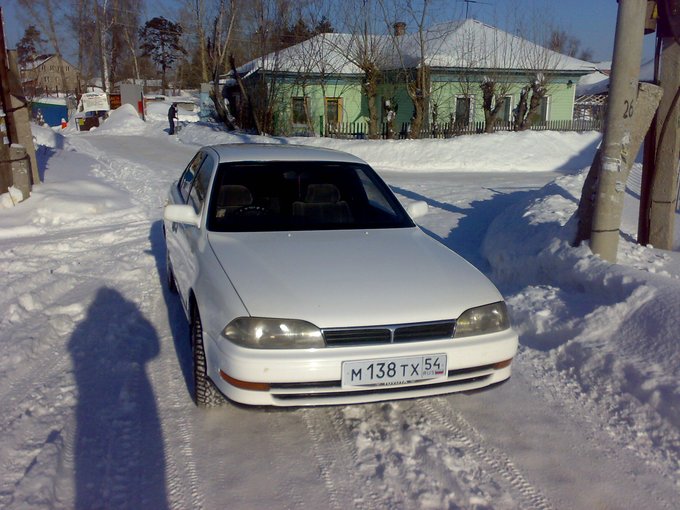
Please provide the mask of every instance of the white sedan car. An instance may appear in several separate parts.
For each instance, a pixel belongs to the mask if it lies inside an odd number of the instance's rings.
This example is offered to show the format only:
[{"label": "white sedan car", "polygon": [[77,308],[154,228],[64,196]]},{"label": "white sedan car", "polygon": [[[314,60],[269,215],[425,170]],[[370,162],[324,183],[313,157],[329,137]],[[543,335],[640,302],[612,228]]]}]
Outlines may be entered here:
[{"label": "white sedan car", "polygon": [[[519,339],[509,324],[505,303],[493,284],[465,260],[420,230],[381,178],[361,159],[339,151],[288,145],[233,144],[204,147],[194,157],[173,186],[163,215],[167,246],[167,272],[170,289],[178,291],[191,328],[195,402],[200,406],[216,405],[227,398],[245,404],[287,406],[365,402],[426,396],[479,389],[508,379]],[[428,209],[423,202],[408,207],[412,217]]]}]

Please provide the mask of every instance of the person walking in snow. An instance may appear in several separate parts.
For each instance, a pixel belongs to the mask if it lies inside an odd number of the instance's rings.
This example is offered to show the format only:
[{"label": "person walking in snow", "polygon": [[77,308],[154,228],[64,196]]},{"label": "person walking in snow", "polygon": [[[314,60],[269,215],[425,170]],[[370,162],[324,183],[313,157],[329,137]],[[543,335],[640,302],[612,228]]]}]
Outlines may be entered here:
[{"label": "person walking in snow", "polygon": [[172,103],[172,104],[168,111],[169,129],[169,134],[174,136],[175,132],[175,119],[177,119],[177,103]]}]

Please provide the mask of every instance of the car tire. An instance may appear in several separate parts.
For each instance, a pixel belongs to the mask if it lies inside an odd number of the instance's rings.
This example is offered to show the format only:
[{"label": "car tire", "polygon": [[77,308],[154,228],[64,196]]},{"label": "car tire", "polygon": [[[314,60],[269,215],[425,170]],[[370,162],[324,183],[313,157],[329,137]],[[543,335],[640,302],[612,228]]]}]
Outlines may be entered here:
[{"label": "car tire", "polygon": [[178,290],[175,279],[174,274],[167,249],[166,250],[166,280],[169,291],[174,294],[178,294]]},{"label": "car tire", "polygon": [[191,315],[191,339],[193,358],[194,396],[194,401],[198,407],[216,407],[222,405],[226,402],[225,398],[217,388],[207,374],[207,366],[203,340],[203,335],[202,324],[198,310],[194,305]]}]

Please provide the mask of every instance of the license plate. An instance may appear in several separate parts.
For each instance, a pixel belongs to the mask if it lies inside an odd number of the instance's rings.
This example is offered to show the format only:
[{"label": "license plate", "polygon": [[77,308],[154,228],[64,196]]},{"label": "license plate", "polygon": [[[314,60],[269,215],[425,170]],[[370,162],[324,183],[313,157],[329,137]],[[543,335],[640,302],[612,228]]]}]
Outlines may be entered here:
[{"label": "license plate", "polygon": [[343,362],[342,367],[342,387],[389,385],[425,380],[442,379],[447,378],[447,356],[442,354],[395,358],[390,358]]}]

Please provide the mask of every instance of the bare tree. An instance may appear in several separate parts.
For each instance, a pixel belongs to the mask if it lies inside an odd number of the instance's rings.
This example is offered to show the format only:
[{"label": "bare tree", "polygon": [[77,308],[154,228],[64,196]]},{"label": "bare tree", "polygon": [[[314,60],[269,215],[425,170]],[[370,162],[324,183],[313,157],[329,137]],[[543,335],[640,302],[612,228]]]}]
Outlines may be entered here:
[{"label": "bare tree", "polygon": [[[209,79],[207,46],[206,42],[205,19],[205,15],[206,11],[205,6],[205,0],[193,0],[196,28],[198,50],[202,82],[207,82]],[[220,4],[220,12],[222,9],[222,1]],[[236,12],[233,8],[232,11]]]},{"label": "bare tree", "polygon": [[[343,58],[338,58],[336,47],[348,41],[346,34],[320,33],[312,38],[297,45],[282,51],[282,55],[287,69],[293,72],[295,77],[293,87],[302,93],[305,118],[308,132],[312,133],[316,132],[313,121],[317,112],[313,111],[309,99],[309,91],[311,85],[320,87],[322,98],[326,98],[330,89],[334,96],[341,96],[349,85],[337,82],[335,77],[342,73],[345,62]],[[337,121],[326,118],[326,125],[332,126]]]},{"label": "bare tree", "polygon": [[[381,11],[389,36],[392,53],[396,56],[397,62],[391,62],[391,66],[398,65],[398,79],[404,83],[408,94],[413,104],[413,115],[411,121],[411,138],[419,138],[430,106],[431,87],[430,74],[430,67],[426,58],[429,42],[425,27],[428,9],[432,0],[425,0],[416,8],[411,1],[402,2],[396,1],[389,4],[386,0],[379,0]],[[406,27],[412,23],[417,29],[413,36],[405,36]],[[397,19],[398,13],[404,14],[410,23],[404,22],[401,18]]]},{"label": "bare tree", "polygon": [[[231,52],[232,37],[237,11],[235,0],[220,0],[216,15],[213,24],[212,38],[209,42],[206,53],[210,69],[210,76],[213,86],[210,93],[218,119],[230,129],[234,129],[232,116],[223,97],[220,82],[220,75],[226,74],[228,58]],[[232,63],[234,68],[236,63]],[[234,69],[235,74],[238,72]]]},{"label": "bare tree", "polygon": [[[508,110],[511,104],[507,104],[509,97],[516,82],[511,69],[518,67],[521,44],[519,38],[497,29],[488,28],[484,30],[478,51],[482,53],[485,62],[479,66],[484,68],[484,74],[479,86],[482,93],[482,105],[484,113],[485,127],[485,132],[490,133],[494,131],[501,113]],[[510,121],[510,115],[506,120]]]},{"label": "bare tree", "polygon": [[553,73],[560,63],[561,58],[559,54],[545,47],[529,41],[541,41],[547,39],[543,34],[545,23],[540,18],[535,18],[531,24],[519,24],[517,31],[525,40],[518,49],[519,58],[518,67],[525,70],[526,83],[521,90],[518,104],[514,113],[514,129],[519,131],[529,129],[533,123],[543,103],[544,98],[548,95]]},{"label": "bare tree", "polygon": [[[42,33],[46,35],[55,53],[59,60],[63,60],[63,55],[61,49],[61,38],[57,31],[57,18],[59,14],[58,10],[62,3],[51,0],[18,0],[20,7],[27,13],[36,24]],[[61,82],[61,90],[66,91],[68,87],[64,66],[59,66]]]},{"label": "bare tree", "polygon": [[125,11],[125,22],[119,22],[117,27],[126,45],[127,50],[127,54],[132,63],[132,67],[133,77],[136,83],[141,79],[140,68],[137,55],[138,41],[137,35],[138,35],[137,27],[139,22],[142,5],[141,0],[123,0],[123,7]]},{"label": "bare tree", "polygon": [[257,58],[256,76],[250,83],[247,92],[247,103],[256,122],[255,127],[261,134],[275,132],[277,119],[277,109],[281,107],[280,86],[282,80],[280,65],[280,51],[286,44],[283,35],[286,28],[290,26],[293,2],[289,0],[257,0],[249,4],[248,17],[247,21],[252,30],[252,47]]},{"label": "bare tree", "polygon": [[379,24],[376,20],[381,19],[381,10],[376,0],[352,0],[345,3],[345,12],[346,24],[349,29],[349,40],[344,41],[340,39],[336,40],[336,50],[340,52],[363,73],[361,84],[362,91],[367,101],[369,138],[376,138],[380,135],[379,124],[379,110],[380,106],[377,99],[379,88],[384,78],[383,70],[388,57],[389,39],[382,35],[376,33]]},{"label": "bare tree", "polygon": [[[391,66],[396,65],[399,70],[397,77],[404,85],[413,106],[410,137],[419,138],[430,121],[432,121],[432,130],[436,129],[436,121],[440,113],[440,107],[449,104],[451,98],[447,96],[447,81],[432,80],[432,67],[451,64],[450,58],[442,55],[454,51],[466,52],[467,48],[451,47],[449,38],[460,26],[459,22],[440,23],[430,27],[432,20],[451,13],[451,5],[435,0],[427,0],[417,3],[407,0],[380,0],[383,19],[391,41],[393,60]],[[461,87],[467,97],[472,97],[471,73],[462,73]],[[445,12],[437,13],[437,7],[446,7]],[[462,42],[464,46],[468,41],[456,38],[456,42]],[[410,33],[406,34],[407,27],[411,29]],[[446,52],[441,51],[446,45]]]},{"label": "bare tree", "polygon": [[[92,36],[95,32],[95,21],[92,14],[93,8],[93,0],[71,0],[70,9],[70,13],[66,15],[66,19],[71,32],[77,45],[77,61],[76,65],[79,70],[80,80],[86,83],[94,76],[96,66],[94,51],[96,45],[92,43]],[[81,82],[77,86],[77,91],[81,90]]]},{"label": "bare tree", "polygon": [[103,90],[106,92],[111,90],[110,61],[108,57],[110,53],[110,45],[107,35],[112,26],[114,21],[109,16],[108,4],[109,0],[94,0],[95,16],[95,28],[98,53],[102,85]]},{"label": "bare tree", "polygon": [[581,40],[561,29],[557,28],[553,28],[548,37],[548,41],[544,45],[551,50],[565,55],[583,60],[590,61],[592,57],[592,51],[588,48],[581,48]]}]

